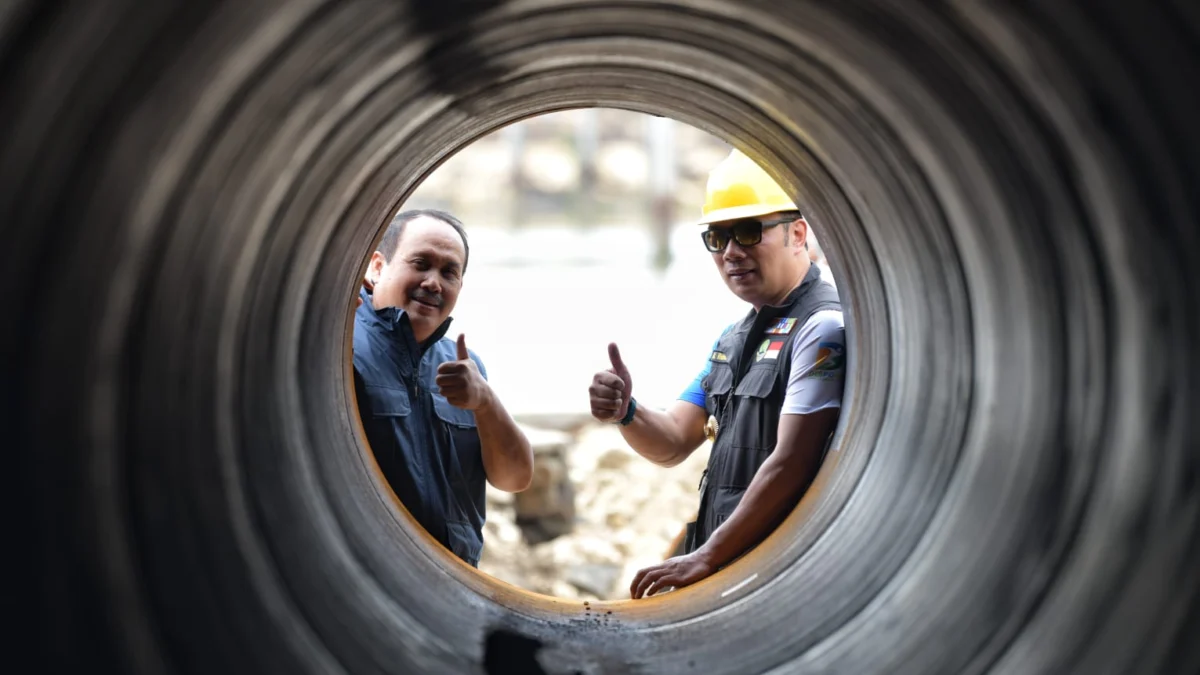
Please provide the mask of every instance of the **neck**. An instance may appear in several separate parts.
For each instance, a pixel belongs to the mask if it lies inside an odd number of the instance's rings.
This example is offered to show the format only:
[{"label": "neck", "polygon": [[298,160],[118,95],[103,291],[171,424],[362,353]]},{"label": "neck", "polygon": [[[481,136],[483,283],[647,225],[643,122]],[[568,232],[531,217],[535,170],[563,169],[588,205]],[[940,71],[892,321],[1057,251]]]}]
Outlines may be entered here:
[{"label": "neck", "polygon": [[431,332],[421,336],[414,334],[416,340],[421,349],[422,353],[435,343],[444,337],[447,332],[452,320],[449,316],[442,323]]},{"label": "neck", "polygon": [[754,304],[754,310],[759,311],[765,306],[782,306],[794,290],[802,284],[812,263],[805,258],[797,274],[789,285],[775,297],[770,298],[767,302]]}]

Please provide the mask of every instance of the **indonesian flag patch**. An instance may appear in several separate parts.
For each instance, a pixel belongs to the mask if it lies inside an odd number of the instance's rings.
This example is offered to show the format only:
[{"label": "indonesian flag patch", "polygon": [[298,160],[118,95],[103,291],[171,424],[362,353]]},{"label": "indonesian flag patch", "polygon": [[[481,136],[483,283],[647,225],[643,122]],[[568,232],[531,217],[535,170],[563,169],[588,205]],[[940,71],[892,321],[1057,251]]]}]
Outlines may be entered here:
[{"label": "indonesian flag patch", "polygon": [[781,351],[784,344],[783,340],[772,340],[768,338],[762,342],[756,354],[756,362],[765,359],[777,359]]}]

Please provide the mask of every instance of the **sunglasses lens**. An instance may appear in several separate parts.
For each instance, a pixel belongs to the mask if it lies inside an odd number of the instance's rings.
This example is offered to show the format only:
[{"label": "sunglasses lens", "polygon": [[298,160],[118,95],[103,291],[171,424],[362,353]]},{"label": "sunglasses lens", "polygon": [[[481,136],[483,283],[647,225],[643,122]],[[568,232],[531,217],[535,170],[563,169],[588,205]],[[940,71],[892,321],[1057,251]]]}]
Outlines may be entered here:
[{"label": "sunglasses lens", "polygon": [[760,243],[762,239],[763,225],[760,221],[752,220],[741,221],[732,226],[731,230],[734,238],[740,246],[752,246]]},{"label": "sunglasses lens", "polygon": [[729,231],[718,229],[709,229],[702,234],[705,245],[710,252],[719,252],[725,248],[729,240]]}]

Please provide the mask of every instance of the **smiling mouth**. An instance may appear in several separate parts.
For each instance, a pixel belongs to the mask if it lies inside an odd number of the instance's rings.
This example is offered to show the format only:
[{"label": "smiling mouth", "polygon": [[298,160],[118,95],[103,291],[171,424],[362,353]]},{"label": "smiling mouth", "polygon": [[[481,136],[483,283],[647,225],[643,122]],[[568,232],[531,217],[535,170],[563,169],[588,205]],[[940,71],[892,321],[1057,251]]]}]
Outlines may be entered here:
[{"label": "smiling mouth", "polygon": [[441,304],[433,300],[425,298],[417,297],[412,297],[411,300],[417,304],[426,307],[433,309],[441,309]]},{"label": "smiling mouth", "polygon": [[740,279],[754,273],[754,270],[736,270],[727,272],[727,276],[733,279]]}]

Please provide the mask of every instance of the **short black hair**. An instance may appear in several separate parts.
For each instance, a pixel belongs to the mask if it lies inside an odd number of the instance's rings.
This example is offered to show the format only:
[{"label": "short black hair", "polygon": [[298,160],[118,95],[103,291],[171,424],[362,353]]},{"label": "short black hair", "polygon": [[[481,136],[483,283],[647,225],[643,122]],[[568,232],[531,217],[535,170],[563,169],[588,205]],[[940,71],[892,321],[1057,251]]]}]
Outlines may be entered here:
[{"label": "short black hair", "polygon": [[459,219],[447,212],[435,209],[417,209],[402,212],[396,215],[386,230],[376,250],[390,263],[398,247],[403,230],[408,223],[419,218],[426,217],[441,221],[451,226],[459,235],[463,241],[465,253],[463,267],[464,274],[469,260],[469,244],[464,225]]}]

